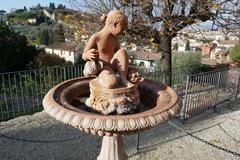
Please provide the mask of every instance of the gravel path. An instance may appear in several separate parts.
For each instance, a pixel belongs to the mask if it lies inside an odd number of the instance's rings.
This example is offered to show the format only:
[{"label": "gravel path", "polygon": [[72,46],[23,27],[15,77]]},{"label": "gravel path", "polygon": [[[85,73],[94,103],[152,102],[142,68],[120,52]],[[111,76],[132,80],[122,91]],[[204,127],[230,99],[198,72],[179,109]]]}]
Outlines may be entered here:
[{"label": "gravel path", "polygon": [[[124,137],[127,154],[129,155],[129,160],[200,160],[240,160],[240,157],[224,151],[217,149],[202,142],[191,136],[186,134],[186,131],[213,144],[219,146],[226,148],[234,152],[240,153],[240,134],[239,130],[240,126],[240,100],[236,101],[228,107],[224,106],[216,113],[211,110],[191,119],[184,125],[177,120],[173,120],[159,127],[144,132],[140,134],[140,149],[138,153],[136,150],[136,135],[132,135]],[[0,123],[0,159],[3,160],[95,160],[99,153],[101,146],[101,138],[80,132],[79,130],[67,125],[61,123],[48,116],[44,111],[30,116],[24,116]],[[183,132],[181,128],[185,130]]]}]

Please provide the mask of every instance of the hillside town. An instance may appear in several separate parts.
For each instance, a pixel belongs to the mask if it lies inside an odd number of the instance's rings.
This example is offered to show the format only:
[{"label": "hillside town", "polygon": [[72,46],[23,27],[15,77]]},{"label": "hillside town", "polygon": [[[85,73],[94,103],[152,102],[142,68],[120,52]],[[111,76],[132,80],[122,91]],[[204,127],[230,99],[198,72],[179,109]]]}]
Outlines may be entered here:
[{"label": "hillside town", "polygon": [[[36,46],[37,49],[44,49],[46,53],[56,55],[68,62],[75,64],[80,61],[83,48],[88,40],[92,32],[97,30],[97,24],[90,19],[94,15],[88,14],[65,8],[67,7],[61,4],[56,7],[54,3],[50,3],[49,7],[42,7],[40,4],[27,10],[26,8],[17,10],[11,13],[1,14],[1,21],[10,26],[27,37],[28,41],[32,44]],[[192,54],[196,53],[200,53],[202,57],[201,63],[214,66],[218,64],[227,64],[231,63],[230,52],[232,47],[233,47],[239,43],[240,30],[238,29],[231,30],[231,32],[225,31],[222,29],[216,30],[202,29],[196,28],[186,28],[177,33],[176,37],[172,41],[172,50],[173,54],[188,52]],[[148,40],[141,44],[137,41],[142,41],[136,38],[136,43],[122,39],[121,42],[122,47],[126,48],[134,59],[131,63],[135,65],[140,65],[150,69],[155,66],[153,62],[161,59],[161,52],[157,52],[154,48],[154,43]],[[29,27],[31,31],[36,33],[30,34],[25,30]],[[17,18],[17,14],[22,15],[23,18]],[[36,27],[40,29],[35,30]],[[90,24],[93,27],[89,27]]]}]

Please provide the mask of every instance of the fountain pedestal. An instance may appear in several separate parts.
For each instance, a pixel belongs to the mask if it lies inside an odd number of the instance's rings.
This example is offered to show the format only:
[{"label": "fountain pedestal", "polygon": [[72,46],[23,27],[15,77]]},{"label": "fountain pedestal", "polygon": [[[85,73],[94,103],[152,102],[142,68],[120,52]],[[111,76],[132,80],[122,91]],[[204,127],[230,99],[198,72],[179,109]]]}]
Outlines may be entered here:
[{"label": "fountain pedestal", "polygon": [[103,137],[101,151],[97,159],[98,160],[127,160],[128,158],[124,149],[124,144],[122,135],[114,135],[112,136],[105,136]]}]

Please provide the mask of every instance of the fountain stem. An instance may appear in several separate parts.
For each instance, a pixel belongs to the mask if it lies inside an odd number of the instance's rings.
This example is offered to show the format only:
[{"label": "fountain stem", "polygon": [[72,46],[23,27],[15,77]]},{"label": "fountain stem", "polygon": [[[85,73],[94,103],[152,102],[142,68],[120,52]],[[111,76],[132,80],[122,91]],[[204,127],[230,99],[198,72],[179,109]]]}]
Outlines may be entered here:
[{"label": "fountain stem", "polygon": [[115,135],[113,136],[104,136],[103,139],[102,144],[101,151],[97,159],[98,160],[127,160],[128,158],[124,149],[124,146],[123,139],[122,135]]}]

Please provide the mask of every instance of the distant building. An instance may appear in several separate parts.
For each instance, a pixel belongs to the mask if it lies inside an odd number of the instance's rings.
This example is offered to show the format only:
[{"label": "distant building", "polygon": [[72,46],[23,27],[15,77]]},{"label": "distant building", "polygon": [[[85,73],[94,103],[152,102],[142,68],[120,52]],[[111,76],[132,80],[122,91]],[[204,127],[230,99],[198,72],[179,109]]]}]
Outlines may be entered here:
[{"label": "distant building", "polygon": [[236,35],[232,35],[228,36],[229,40],[239,40],[239,37]]},{"label": "distant building", "polygon": [[174,45],[177,45],[177,47],[175,51],[178,52],[184,52],[186,48],[186,41],[184,40],[180,37],[175,37],[172,41],[172,48],[174,51],[174,47],[173,49]]},{"label": "distant building", "polygon": [[222,46],[228,48],[230,48],[234,46],[239,43],[239,40],[224,40],[220,41],[213,41],[213,43],[217,43],[219,45],[217,46]]},{"label": "distant building", "polygon": [[[190,47],[190,51],[194,52],[198,52],[201,51],[202,48],[201,47],[203,43],[200,41],[195,39],[189,38],[187,38],[175,37],[172,42],[172,49],[176,52],[185,52],[186,50],[186,45],[187,41],[189,41]],[[177,49],[174,48],[174,44],[175,46],[177,43]]]},{"label": "distant building", "polygon": [[153,68],[153,62],[160,59],[161,58],[161,54],[149,52],[147,51],[139,51],[135,52],[132,52],[132,56],[134,57],[133,63],[139,66],[140,67],[147,69],[149,69]]},{"label": "distant building", "polygon": [[192,51],[195,52],[201,53],[202,51],[202,45],[197,45],[195,46],[190,46]]},{"label": "distant building", "polygon": [[36,18],[31,18],[27,20],[28,22],[28,23],[32,24],[36,24],[37,20],[36,22]]},{"label": "distant building", "polygon": [[198,40],[202,41],[203,40],[215,40],[219,41],[224,40],[239,40],[239,36],[238,35],[240,34],[240,30],[237,30],[237,29],[231,32],[229,32],[226,34],[227,31],[225,32],[221,30],[212,30],[206,29],[202,30],[196,29],[184,29],[179,32],[179,33],[185,37],[185,38]]},{"label": "distant building", "polygon": [[181,43],[179,44],[178,45],[178,50],[176,51],[180,52],[184,52],[186,49],[186,44]]},{"label": "distant building", "polygon": [[204,45],[202,47],[202,55],[205,56],[209,56],[210,57],[212,50],[214,50],[217,46],[217,44],[215,43],[212,43]]},{"label": "distant building", "polygon": [[66,59],[64,60],[69,61],[73,63],[76,63],[79,58],[80,55],[77,49],[77,45],[76,44],[66,43],[56,43],[56,44],[45,46],[45,49],[46,53],[50,54],[54,54],[60,57]]},{"label": "distant building", "polygon": [[230,49],[234,46],[240,42],[237,40],[224,40],[216,41],[216,40],[212,42],[211,43],[204,46],[203,46],[202,50],[202,54],[205,55],[209,55],[210,58],[215,59],[221,59],[225,57],[227,57],[228,60],[229,58]]}]

